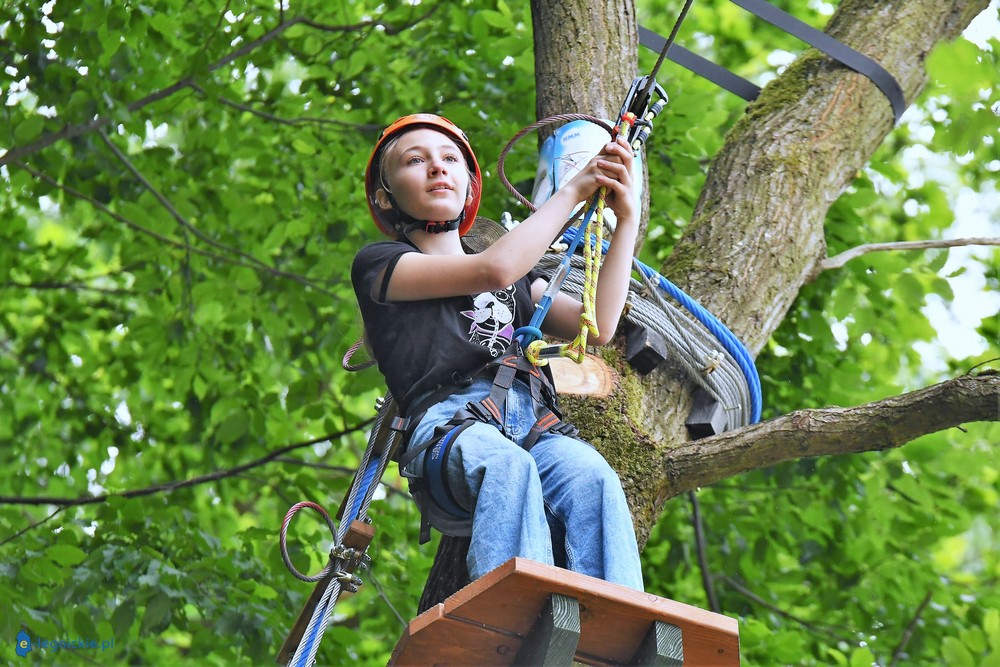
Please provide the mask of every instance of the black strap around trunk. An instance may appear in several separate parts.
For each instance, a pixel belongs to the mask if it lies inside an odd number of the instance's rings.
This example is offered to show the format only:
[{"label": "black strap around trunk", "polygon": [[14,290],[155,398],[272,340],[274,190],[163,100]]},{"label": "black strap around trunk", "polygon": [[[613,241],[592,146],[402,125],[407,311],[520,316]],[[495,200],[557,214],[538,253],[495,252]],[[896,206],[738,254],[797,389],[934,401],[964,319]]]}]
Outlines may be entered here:
[{"label": "black strap around trunk", "polygon": [[[730,0],[735,4],[823,52],[850,68],[868,77],[887,97],[892,107],[895,121],[898,122],[906,108],[905,96],[899,83],[890,73],[877,62],[827,34],[814,28],[763,0]],[[761,89],[751,82],[677,45],[672,45],[667,55],[669,59],[748,101],[755,100]],[[639,32],[640,44],[655,51],[660,51],[666,41],[662,36],[640,25]]]}]

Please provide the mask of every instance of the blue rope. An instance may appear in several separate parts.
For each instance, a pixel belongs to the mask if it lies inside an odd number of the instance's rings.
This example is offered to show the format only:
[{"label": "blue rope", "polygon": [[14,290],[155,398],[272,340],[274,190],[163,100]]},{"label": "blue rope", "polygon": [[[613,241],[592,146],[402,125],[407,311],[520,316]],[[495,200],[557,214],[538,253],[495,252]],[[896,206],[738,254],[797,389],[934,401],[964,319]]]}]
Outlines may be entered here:
[{"label": "blue rope", "polygon": [[[304,647],[300,654],[299,662],[290,667],[310,667],[306,664],[312,650],[312,646],[316,642],[320,627],[322,626],[322,622],[318,622],[313,625],[309,636],[304,638]],[[324,596],[326,603],[320,607],[319,605],[313,615],[317,618],[322,618],[327,614],[327,610],[330,608],[333,597],[330,593],[332,584],[328,587]]]},{"label": "blue rope", "polygon": [[[735,360],[739,366],[747,383],[750,395],[752,418],[750,423],[756,423],[760,421],[762,405],[762,394],[759,376],[752,357],[742,342],[720,321],[711,313],[679,288],[647,265],[636,259],[635,261],[644,275],[657,282],[660,288],[675,299],[709,330]],[[578,230],[570,229],[563,234],[563,242],[573,243],[574,249],[580,235]],[[603,241],[602,252],[606,253],[610,243]]]},{"label": "blue rope", "polygon": [[[582,234],[575,234],[571,236],[567,233],[562,238],[568,243],[568,247],[561,262],[539,302],[528,325],[515,330],[513,336],[518,339],[522,347],[526,347],[531,343],[542,338],[541,325],[551,306],[554,296],[558,293],[569,270],[571,260]],[[583,220],[577,229],[586,230],[596,210],[599,202],[599,197],[595,196]]]},{"label": "blue rope", "polygon": [[378,470],[381,460],[373,458],[366,469],[360,485],[358,488],[363,490],[356,495],[354,505],[350,508],[350,512],[343,515],[342,521],[350,522],[357,518],[359,514],[363,500],[367,496],[367,492]]}]

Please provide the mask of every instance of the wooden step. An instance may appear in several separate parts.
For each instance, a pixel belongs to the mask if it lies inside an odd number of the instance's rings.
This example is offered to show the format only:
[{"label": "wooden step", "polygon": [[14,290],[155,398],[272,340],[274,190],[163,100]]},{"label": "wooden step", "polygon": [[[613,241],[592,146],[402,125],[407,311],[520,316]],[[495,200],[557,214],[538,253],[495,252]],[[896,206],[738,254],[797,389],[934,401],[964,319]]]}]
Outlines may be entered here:
[{"label": "wooden step", "polygon": [[412,620],[394,649],[389,666],[480,666],[513,664],[551,596],[556,594],[575,599],[579,606],[580,634],[574,659],[579,663],[601,666],[631,664],[649,634],[667,626],[676,626],[681,632],[684,666],[724,667],[740,665],[737,619],[534,561],[515,558],[467,586],[451,597]]}]

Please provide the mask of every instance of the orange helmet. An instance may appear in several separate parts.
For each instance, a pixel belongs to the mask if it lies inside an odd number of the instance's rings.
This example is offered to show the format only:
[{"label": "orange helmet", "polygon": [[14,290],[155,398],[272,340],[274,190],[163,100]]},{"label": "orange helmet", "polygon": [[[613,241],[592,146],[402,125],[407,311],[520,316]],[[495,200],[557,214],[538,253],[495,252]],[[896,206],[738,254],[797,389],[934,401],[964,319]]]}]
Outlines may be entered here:
[{"label": "orange helmet", "polygon": [[406,132],[420,128],[431,128],[443,133],[455,141],[465,155],[466,161],[474,177],[470,181],[471,196],[458,220],[449,222],[457,222],[460,235],[464,235],[471,227],[477,215],[481,198],[481,172],[474,153],[464,132],[448,119],[438,115],[426,113],[418,113],[399,118],[383,130],[377,141],[367,164],[365,178],[366,197],[373,219],[380,230],[388,236],[395,238],[399,227],[398,214],[383,210],[378,204],[375,197],[375,192],[383,186],[380,169],[383,149],[389,140]]}]

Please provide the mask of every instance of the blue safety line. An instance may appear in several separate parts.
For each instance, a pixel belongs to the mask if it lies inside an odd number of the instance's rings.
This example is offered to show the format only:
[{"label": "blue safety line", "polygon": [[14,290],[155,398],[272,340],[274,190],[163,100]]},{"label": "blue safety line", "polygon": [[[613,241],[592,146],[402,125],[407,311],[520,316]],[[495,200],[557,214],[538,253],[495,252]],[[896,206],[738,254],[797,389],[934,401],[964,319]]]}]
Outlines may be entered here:
[{"label": "blue safety line", "polygon": [[357,493],[355,499],[354,505],[349,513],[343,515],[343,521],[350,522],[357,518],[360,511],[361,505],[374,478],[380,464],[380,459],[372,459],[366,469]]},{"label": "blue safety line", "polygon": [[[513,336],[518,339],[522,347],[526,347],[531,343],[542,338],[541,325],[551,306],[554,297],[559,291],[568,272],[571,260],[582,234],[573,234],[571,237],[568,233],[563,236],[564,241],[569,245],[561,262],[539,302],[528,325],[515,330]],[[583,220],[577,229],[584,230],[588,227],[590,221],[598,206],[599,198],[595,196]]]},{"label": "blue safety line", "polygon": [[297,664],[289,667],[309,667],[306,662],[313,645],[317,639],[317,635],[322,624],[322,620],[326,615],[334,598],[332,595],[327,598],[327,605],[321,609],[317,607],[313,614],[315,618],[319,619],[313,626],[311,631],[308,637],[304,638],[304,647],[300,653],[300,658]]}]

